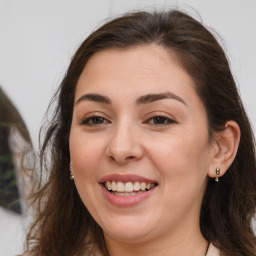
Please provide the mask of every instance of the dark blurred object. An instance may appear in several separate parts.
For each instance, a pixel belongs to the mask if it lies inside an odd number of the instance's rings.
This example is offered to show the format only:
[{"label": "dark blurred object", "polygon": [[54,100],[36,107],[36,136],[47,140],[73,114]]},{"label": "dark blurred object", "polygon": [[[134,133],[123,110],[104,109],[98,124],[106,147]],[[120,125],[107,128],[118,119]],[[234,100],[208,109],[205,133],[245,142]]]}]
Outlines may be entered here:
[{"label": "dark blurred object", "polygon": [[12,128],[16,128],[20,133],[25,140],[30,143],[30,138],[29,133],[24,122],[21,117],[18,111],[4,92],[0,86],[0,206],[8,209],[13,211],[17,213],[21,213],[20,193],[19,193],[17,173],[17,169],[14,161],[13,152],[10,146],[10,140],[11,132]]}]

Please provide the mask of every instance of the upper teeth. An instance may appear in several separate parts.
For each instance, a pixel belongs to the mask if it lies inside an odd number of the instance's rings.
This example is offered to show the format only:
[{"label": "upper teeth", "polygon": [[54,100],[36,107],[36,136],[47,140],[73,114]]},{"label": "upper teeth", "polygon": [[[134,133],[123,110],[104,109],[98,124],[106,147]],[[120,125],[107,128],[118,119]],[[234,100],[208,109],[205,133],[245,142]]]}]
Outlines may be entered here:
[{"label": "upper teeth", "polygon": [[124,183],[122,182],[108,181],[104,183],[105,187],[109,190],[120,192],[130,192],[144,190],[153,188],[156,185],[153,183],[137,182],[131,183],[133,182],[128,182]]}]

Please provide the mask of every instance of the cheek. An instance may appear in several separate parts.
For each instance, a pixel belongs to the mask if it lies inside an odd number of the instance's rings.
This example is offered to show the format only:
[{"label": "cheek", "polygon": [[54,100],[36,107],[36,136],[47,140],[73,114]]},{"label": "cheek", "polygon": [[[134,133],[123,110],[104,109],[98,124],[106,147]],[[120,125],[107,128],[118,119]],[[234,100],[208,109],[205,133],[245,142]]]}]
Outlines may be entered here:
[{"label": "cheek", "polygon": [[82,133],[78,130],[77,132],[75,129],[70,133],[70,154],[75,177],[74,180],[76,187],[82,201],[89,211],[93,212],[95,211],[94,206],[97,197],[95,187],[98,187],[98,178],[99,172],[97,171],[99,168],[100,162],[102,158],[102,154],[103,150],[99,140],[96,139]]},{"label": "cheek", "polygon": [[[90,136],[85,136],[84,134],[80,133],[73,131],[75,132],[71,132],[70,139],[70,153],[72,164],[75,174],[76,177],[86,177],[91,176],[95,173],[95,169],[98,165],[101,158],[102,160],[102,155],[104,150],[102,146],[102,143],[100,143],[99,139],[95,138],[91,138]],[[88,179],[83,179],[85,183],[86,181],[87,183]]]},{"label": "cheek", "polygon": [[172,139],[156,142],[149,152],[152,163],[156,170],[160,174],[162,186],[158,188],[162,190],[162,196],[158,203],[165,206],[161,216],[168,215],[171,211],[174,216],[181,216],[186,212],[190,212],[191,209],[196,209],[197,212],[200,207],[203,195],[205,190],[209,156],[207,152],[207,144],[202,142],[198,143],[196,147],[194,145],[194,139],[184,138],[181,136]]},{"label": "cheek", "polygon": [[200,176],[206,177],[209,164],[210,160],[209,147],[208,143],[207,136],[201,136],[201,140],[196,136],[191,136],[188,134],[183,133],[183,135],[177,135],[173,134],[169,136],[165,136],[165,139],[159,140],[151,141],[153,145],[146,147],[149,148],[148,153],[151,156],[149,157],[160,173],[161,171],[161,176],[165,179],[170,179],[173,181],[183,181],[189,179],[193,176],[197,177]]}]

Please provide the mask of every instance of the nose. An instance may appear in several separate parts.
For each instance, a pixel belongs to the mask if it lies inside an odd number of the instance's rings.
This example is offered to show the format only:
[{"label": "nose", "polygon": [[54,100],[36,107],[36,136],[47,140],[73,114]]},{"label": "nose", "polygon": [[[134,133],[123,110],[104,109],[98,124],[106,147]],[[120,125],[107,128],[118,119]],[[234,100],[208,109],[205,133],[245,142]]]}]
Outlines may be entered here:
[{"label": "nose", "polygon": [[124,123],[118,125],[114,128],[106,151],[107,157],[111,160],[116,162],[120,164],[125,164],[131,161],[136,161],[140,160],[143,156],[143,150],[140,142],[140,138],[138,130],[138,128],[128,123]]}]

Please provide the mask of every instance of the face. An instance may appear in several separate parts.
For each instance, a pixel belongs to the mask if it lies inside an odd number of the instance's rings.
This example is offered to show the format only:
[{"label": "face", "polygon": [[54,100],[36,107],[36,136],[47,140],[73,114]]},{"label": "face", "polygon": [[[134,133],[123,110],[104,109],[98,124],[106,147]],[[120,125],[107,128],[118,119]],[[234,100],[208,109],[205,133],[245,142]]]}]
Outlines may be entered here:
[{"label": "face", "polygon": [[83,202],[93,217],[102,228],[106,239],[130,242],[144,242],[161,237],[182,236],[190,229],[199,229],[199,217],[201,204],[206,185],[207,173],[210,167],[212,159],[212,146],[209,139],[206,112],[202,102],[195,92],[192,79],[179,65],[175,57],[168,54],[166,50],[152,45],[125,50],[114,49],[97,52],[87,63],[80,77],[76,88],[74,108],[70,136],[70,154],[75,177],[75,184]]}]

